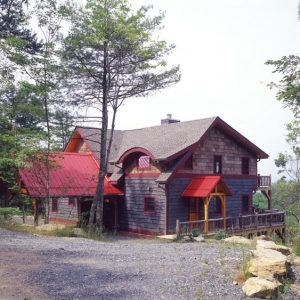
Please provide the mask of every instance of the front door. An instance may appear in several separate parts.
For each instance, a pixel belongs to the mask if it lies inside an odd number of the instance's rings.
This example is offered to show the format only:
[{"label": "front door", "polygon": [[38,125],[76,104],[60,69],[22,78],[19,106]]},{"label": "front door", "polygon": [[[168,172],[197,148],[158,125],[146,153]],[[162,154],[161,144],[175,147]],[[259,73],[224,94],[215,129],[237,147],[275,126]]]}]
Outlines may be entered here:
[{"label": "front door", "polygon": [[189,217],[189,221],[195,221],[199,220],[199,198],[195,198],[194,197],[190,198]]}]

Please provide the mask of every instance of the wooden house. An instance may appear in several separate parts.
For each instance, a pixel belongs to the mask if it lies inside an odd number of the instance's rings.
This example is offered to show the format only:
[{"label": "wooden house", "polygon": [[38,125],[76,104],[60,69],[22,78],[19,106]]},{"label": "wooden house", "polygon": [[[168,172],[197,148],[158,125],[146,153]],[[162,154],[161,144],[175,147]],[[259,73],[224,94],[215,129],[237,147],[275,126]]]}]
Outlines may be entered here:
[{"label": "wooden house", "polygon": [[[51,153],[49,158],[50,172],[50,205],[49,218],[50,222],[66,223],[75,225],[80,221],[87,222],[89,218],[89,213],[93,197],[96,191],[97,184],[98,180],[99,166],[92,154],[84,153],[70,153],[64,152],[62,153]],[[25,193],[35,200],[34,203],[40,203],[46,198],[47,190],[46,191],[47,181],[45,161],[36,158],[30,161],[31,165],[19,171],[22,181],[22,186]],[[114,201],[117,198],[123,196],[123,191],[110,183],[106,177],[104,188],[105,195]],[[114,217],[114,212],[111,212],[111,205],[107,204],[104,208],[109,211],[109,215]],[[113,226],[115,221],[110,219],[105,221],[106,226]]]},{"label": "wooden house", "polygon": [[[107,177],[111,185],[124,192],[124,197],[115,197],[113,201],[105,196],[104,203],[111,203],[111,209],[104,212],[104,217],[121,230],[136,233],[155,235],[173,233],[176,229],[176,221],[201,223],[205,232],[211,231],[209,220],[220,220],[221,228],[229,228],[226,219],[253,215],[253,207],[252,202],[253,194],[261,188],[269,199],[269,205],[271,210],[270,183],[270,177],[261,176],[258,185],[257,163],[262,159],[267,159],[268,155],[221,119],[216,117],[184,122],[176,121],[169,116],[157,126],[133,130],[114,130]],[[77,126],[65,149],[65,152],[90,153],[99,164],[100,136],[100,129],[94,128]]]}]

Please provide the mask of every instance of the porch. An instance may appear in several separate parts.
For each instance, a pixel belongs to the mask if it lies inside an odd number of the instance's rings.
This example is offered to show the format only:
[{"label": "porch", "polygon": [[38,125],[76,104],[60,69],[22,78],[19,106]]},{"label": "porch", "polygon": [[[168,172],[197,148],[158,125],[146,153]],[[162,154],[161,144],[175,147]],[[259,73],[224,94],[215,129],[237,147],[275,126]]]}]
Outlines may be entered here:
[{"label": "porch", "polygon": [[246,234],[250,235],[257,234],[263,234],[268,235],[269,232],[275,232],[282,240],[284,244],[285,240],[286,216],[286,211],[270,210],[265,210],[260,213],[256,213],[251,215],[240,215],[236,217],[219,218],[213,219],[201,220],[184,222],[176,221],[176,233],[177,237],[189,235],[193,229],[197,229],[200,234],[214,234],[221,230],[225,230],[229,236],[236,235],[241,235]]}]

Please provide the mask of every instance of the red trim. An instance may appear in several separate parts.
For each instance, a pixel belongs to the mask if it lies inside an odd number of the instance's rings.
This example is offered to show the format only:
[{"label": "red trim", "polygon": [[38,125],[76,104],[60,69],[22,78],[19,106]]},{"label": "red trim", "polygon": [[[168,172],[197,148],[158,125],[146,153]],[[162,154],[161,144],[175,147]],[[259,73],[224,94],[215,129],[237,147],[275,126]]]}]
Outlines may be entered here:
[{"label": "red trim", "polygon": [[140,234],[145,235],[154,236],[158,234],[158,232],[146,230],[135,228],[120,228],[120,231],[124,231],[136,234]]},{"label": "red trim", "polygon": [[[156,214],[156,200],[154,196],[144,196],[144,214],[149,214],[153,215]],[[146,199],[153,199],[154,201],[154,211],[147,211],[146,208]]]},{"label": "red trim", "polygon": [[[58,213],[58,198],[52,198],[51,201],[51,213]],[[54,210],[54,202],[56,202],[56,210]]]},{"label": "red trim", "polygon": [[50,222],[59,223],[72,225],[76,225],[78,222],[78,220],[63,219],[63,218],[50,217],[49,220]]},{"label": "red trim", "polygon": [[158,176],[162,173],[133,173],[125,175],[126,178],[155,178],[160,177]]},{"label": "red trim", "polygon": [[154,159],[154,156],[147,150],[143,148],[137,147],[135,148],[133,148],[127,151],[115,162],[111,161],[110,164],[118,163],[116,164],[118,164],[123,162],[126,158],[128,156],[133,153],[140,152],[144,153],[145,154],[151,158],[152,159]]}]

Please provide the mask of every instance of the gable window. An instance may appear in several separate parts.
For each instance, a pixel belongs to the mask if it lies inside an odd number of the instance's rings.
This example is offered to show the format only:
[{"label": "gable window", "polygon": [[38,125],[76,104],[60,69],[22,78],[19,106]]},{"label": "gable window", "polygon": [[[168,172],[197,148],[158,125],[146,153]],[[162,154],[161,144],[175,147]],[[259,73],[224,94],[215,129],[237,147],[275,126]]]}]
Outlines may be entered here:
[{"label": "gable window", "polygon": [[222,157],[220,156],[214,156],[214,174],[221,174],[222,172]]},{"label": "gable window", "polygon": [[192,155],[185,161],[184,168],[187,169],[193,169],[193,155]]},{"label": "gable window", "polygon": [[153,197],[145,197],[144,200],[144,213],[151,214],[155,214],[155,198]]},{"label": "gable window", "polygon": [[249,173],[249,158],[242,158],[242,174],[244,174],[248,175]]},{"label": "gable window", "polygon": [[138,160],[138,169],[150,169],[150,157],[148,156],[141,156]]},{"label": "gable window", "polygon": [[220,198],[219,197],[215,197],[215,201],[214,214],[218,215],[222,214],[222,203]]},{"label": "gable window", "polygon": [[68,205],[71,206],[75,206],[76,201],[76,197],[74,196],[70,196],[68,200]]},{"label": "gable window", "polygon": [[247,195],[243,195],[242,198],[242,212],[244,213],[248,213],[249,211],[249,196]]},{"label": "gable window", "polygon": [[58,199],[56,198],[52,198],[52,212],[58,212]]}]

